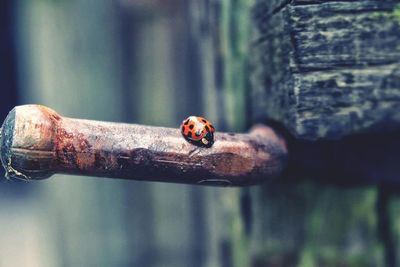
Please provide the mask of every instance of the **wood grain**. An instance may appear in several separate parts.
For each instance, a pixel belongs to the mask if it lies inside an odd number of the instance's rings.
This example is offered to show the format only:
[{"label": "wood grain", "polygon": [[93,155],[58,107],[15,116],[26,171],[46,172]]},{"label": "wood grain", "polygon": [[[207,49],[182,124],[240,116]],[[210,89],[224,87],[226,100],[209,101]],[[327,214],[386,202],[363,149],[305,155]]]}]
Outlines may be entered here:
[{"label": "wood grain", "polygon": [[399,1],[290,1],[275,13],[265,10],[266,1],[259,1],[254,10],[261,8],[270,16],[263,16],[254,11],[254,17],[257,27],[257,36],[253,47],[252,99],[254,103],[254,116],[274,119],[285,125],[294,136],[303,139],[335,139],[352,134],[379,131],[388,132],[400,128],[400,20],[397,14]]}]

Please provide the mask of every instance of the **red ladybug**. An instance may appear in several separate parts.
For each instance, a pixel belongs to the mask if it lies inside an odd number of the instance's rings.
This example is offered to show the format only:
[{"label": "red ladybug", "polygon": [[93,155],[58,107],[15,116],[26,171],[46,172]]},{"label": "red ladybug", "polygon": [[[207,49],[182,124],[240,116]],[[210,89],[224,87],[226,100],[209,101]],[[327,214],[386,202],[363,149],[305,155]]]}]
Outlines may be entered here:
[{"label": "red ladybug", "polygon": [[215,129],[213,125],[209,121],[202,117],[194,116],[190,116],[182,122],[181,127],[181,132],[184,138],[189,142],[198,146],[202,146],[208,148],[212,146],[214,142],[214,135]]}]

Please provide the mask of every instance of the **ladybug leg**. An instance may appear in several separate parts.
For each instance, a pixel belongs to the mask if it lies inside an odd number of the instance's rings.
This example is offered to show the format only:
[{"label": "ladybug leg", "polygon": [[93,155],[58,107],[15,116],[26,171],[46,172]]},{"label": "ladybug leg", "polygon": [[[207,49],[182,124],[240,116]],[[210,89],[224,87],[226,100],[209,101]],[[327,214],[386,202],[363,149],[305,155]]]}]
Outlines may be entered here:
[{"label": "ladybug leg", "polygon": [[195,148],[189,152],[189,157],[191,157],[197,155],[200,151],[200,147],[197,147]]}]

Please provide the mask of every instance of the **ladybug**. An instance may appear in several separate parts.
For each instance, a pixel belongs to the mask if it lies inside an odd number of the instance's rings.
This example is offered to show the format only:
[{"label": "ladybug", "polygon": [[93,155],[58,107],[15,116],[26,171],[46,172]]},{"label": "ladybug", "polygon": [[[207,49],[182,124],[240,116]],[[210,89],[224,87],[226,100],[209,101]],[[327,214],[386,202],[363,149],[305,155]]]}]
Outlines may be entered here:
[{"label": "ladybug", "polygon": [[206,147],[208,148],[212,146],[214,142],[214,135],[215,129],[213,125],[209,121],[202,117],[194,116],[190,116],[182,122],[181,127],[181,132],[184,138],[189,142],[198,146]]}]

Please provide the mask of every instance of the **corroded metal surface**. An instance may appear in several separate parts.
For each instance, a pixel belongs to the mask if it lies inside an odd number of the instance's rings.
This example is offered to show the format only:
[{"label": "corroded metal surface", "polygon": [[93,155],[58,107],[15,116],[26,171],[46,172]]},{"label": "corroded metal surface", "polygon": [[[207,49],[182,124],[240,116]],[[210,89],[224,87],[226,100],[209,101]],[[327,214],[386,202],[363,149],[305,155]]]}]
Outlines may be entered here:
[{"label": "corroded metal surface", "polygon": [[271,129],[263,125],[255,126],[248,134],[216,133],[213,148],[201,148],[188,143],[181,135],[179,129],[84,120],[61,117],[51,109],[36,105],[17,106],[8,116],[3,125],[2,134],[1,161],[6,170],[7,177],[27,180],[44,179],[55,173],[62,173],[139,180],[229,186],[240,186],[256,184],[280,175],[286,161],[287,149],[284,141]]}]

